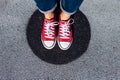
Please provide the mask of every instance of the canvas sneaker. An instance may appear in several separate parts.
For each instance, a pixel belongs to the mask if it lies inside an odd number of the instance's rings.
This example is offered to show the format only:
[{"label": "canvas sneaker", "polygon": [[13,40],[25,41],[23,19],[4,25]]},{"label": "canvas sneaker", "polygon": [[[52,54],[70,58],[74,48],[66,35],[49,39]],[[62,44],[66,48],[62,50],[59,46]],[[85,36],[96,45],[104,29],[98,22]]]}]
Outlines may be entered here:
[{"label": "canvas sneaker", "polygon": [[56,27],[58,24],[58,22],[55,22],[55,19],[44,19],[44,22],[42,28],[41,38],[43,46],[47,49],[51,49],[55,46],[56,40]]},{"label": "canvas sneaker", "polygon": [[72,19],[71,19],[64,21],[60,20],[59,24],[58,37],[57,41],[59,46],[62,50],[66,50],[69,49],[70,45],[71,46],[73,38],[72,27],[73,22],[74,24],[74,20]]}]

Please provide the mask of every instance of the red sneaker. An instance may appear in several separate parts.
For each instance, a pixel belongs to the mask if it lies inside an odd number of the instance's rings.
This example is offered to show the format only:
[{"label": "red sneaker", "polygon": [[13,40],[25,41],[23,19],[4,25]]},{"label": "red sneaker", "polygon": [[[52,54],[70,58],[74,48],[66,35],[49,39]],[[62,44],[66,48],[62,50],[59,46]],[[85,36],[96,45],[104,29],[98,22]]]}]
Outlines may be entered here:
[{"label": "red sneaker", "polygon": [[62,21],[62,19],[59,24],[58,38],[58,41],[57,39],[59,47],[63,50],[65,50],[69,49],[70,45],[71,46],[73,38],[72,27],[71,25],[75,22],[74,21],[73,19],[70,19],[66,21]]},{"label": "red sneaker", "polygon": [[55,22],[55,19],[50,19],[52,20],[46,19],[44,19],[44,22],[42,28],[41,38],[43,45],[46,49],[51,49],[55,46],[56,40],[56,27],[54,27],[58,25],[58,22]]}]

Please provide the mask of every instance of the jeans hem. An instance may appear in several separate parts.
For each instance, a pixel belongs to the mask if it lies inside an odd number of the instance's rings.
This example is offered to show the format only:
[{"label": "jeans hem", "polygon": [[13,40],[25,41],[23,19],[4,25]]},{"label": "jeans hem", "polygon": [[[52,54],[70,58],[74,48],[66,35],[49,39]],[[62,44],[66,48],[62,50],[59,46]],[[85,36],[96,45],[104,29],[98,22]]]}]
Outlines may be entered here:
[{"label": "jeans hem", "polygon": [[44,14],[46,14],[52,12],[56,9],[57,5],[57,3],[52,9],[45,11],[39,9],[40,12]]},{"label": "jeans hem", "polygon": [[76,13],[76,11],[72,12],[69,12],[64,9],[63,8],[61,1],[61,0],[60,1],[60,9],[65,13],[69,15],[74,15],[72,14]]}]

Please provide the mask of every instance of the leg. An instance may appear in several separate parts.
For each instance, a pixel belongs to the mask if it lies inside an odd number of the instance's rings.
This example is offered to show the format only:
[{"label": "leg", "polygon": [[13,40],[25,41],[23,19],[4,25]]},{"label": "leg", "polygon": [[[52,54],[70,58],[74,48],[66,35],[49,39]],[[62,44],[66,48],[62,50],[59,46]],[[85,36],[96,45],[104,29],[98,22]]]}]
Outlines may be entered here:
[{"label": "leg", "polygon": [[63,50],[68,50],[71,45],[73,40],[72,25],[70,25],[74,23],[74,20],[69,18],[71,17],[70,16],[76,12],[83,0],[61,0],[60,2],[60,6],[62,11],[60,15],[59,27],[58,36],[58,43],[59,47]]},{"label": "leg", "polygon": [[69,19],[71,15],[75,13],[79,8],[81,4],[83,1],[84,0],[61,0],[60,4],[61,8],[62,11],[60,16],[61,20],[65,20]]},{"label": "leg", "polygon": [[45,18],[50,19],[54,17],[54,13],[53,12],[55,9],[57,5],[56,0],[35,0],[36,3],[41,13],[43,13],[45,16]]},{"label": "leg", "polygon": [[43,46],[47,49],[51,49],[55,46],[56,40],[56,25],[58,25],[58,23],[54,21],[56,21],[56,20],[54,16],[54,11],[57,5],[56,0],[35,0],[36,3],[38,7],[40,12],[44,14],[45,18],[42,26],[41,35],[41,40],[43,44]]}]

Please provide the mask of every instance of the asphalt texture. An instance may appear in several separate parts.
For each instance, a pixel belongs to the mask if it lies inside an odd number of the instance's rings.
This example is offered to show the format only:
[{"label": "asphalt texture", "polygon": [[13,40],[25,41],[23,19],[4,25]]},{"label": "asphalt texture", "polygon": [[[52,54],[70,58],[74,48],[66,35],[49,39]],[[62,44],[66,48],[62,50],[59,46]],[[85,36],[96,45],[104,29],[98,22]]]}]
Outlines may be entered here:
[{"label": "asphalt texture", "polygon": [[44,61],[34,54],[28,43],[26,32],[26,29],[28,25],[31,16],[37,8],[34,1],[32,0],[0,0],[0,80],[120,80],[120,0],[85,0],[81,6],[80,9],[86,16],[90,24],[91,32],[91,37],[89,45],[85,53],[83,53],[80,57],[73,61],[67,64],[59,65],[48,63]]}]

